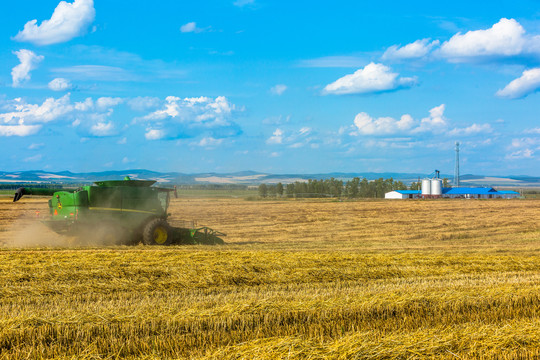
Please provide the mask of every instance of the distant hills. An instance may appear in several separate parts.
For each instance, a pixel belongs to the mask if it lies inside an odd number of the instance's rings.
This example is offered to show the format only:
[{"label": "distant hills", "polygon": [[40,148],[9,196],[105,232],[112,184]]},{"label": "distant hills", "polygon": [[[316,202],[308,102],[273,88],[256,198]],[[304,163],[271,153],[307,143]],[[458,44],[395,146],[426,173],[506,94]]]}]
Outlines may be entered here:
[{"label": "distant hills", "polygon": [[[367,172],[351,173],[340,173],[342,172],[311,174],[273,174],[248,171],[229,173],[207,173],[187,174],[175,172],[158,172],[141,169],[79,173],[73,173],[68,171],[54,172],[39,170],[12,172],[0,172],[0,184],[24,183],[59,184],[67,185],[72,184],[85,184],[103,180],[119,180],[127,176],[133,179],[152,179],[163,185],[223,184],[257,185],[263,183],[271,184],[280,182],[285,184],[297,181],[305,181],[309,179],[325,179],[334,178],[346,181],[355,177],[364,178],[371,180],[379,178],[392,178],[403,182],[407,184],[427,176],[429,174],[411,173],[394,173],[390,172],[380,173]],[[517,187],[540,187],[540,177],[520,176],[487,176],[466,174],[460,177],[461,186],[494,186]],[[447,178],[451,180],[452,176],[442,174],[441,178]]]}]

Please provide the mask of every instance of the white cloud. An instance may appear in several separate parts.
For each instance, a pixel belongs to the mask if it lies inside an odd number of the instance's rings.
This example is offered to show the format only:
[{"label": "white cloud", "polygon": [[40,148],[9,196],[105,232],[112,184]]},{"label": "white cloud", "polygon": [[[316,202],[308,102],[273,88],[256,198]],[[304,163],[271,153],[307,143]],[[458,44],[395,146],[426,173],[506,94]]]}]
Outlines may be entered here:
[{"label": "white cloud", "polygon": [[112,107],[123,101],[121,98],[100,98],[94,102],[92,98],[88,98],[81,102],[72,103],[70,99],[70,93],[69,93],[57,99],[53,98],[48,98],[41,104],[29,104],[20,98],[15,99],[7,103],[5,107],[9,112],[0,113],[0,122],[5,125],[0,132],[0,136],[10,136],[14,135],[25,136],[33,134],[40,130],[42,124],[48,123],[59,120],[71,121],[71,125],[79,132],[83,132],[86,136],[110,136],[116,134],[116,128],[113,122],[108,120],[113,113]]},{"label": "white cloud", "polygon": [[487,134],[485,133],[490,133],[493,131],[492,127],[488,124],[476,124],[476,123],[464,128],[456,128],[450,131],[448,135],[455,136],[468,136],[477,134],[482,133]]},{"label": "white cloud", "polygon": [[410,130],[414,123],[414,121],[410,115],[406,114],[402,116],[400,120],[396,120],[390,117],[383,117],[375,119],[364,112],[361,113],[357,114],[354,120],[354,124],[360,134],[367,135],[374,135],[391,134]]},{"label": "white cloud", "polygon": [[430,116],[422,119],[419,127],[413,130],[413,132],[426,132],[428,131],[437,133],[441,131],[447,127],[446,117],[444,117],[445,105],[446,104],[442,104],[436,107],[435,107],[430,110]]},{"label": "white cloud", "polygon": [[18,125],[0,125],[0,136],[20,136],[22,137],[32,135],[36,133],[41,129],[41,125],[27,125],[22,124]]},{"label": "white cloud", "polygon": [[205,137],[198,142],[198,146],[209,148],[212,148],[221,145],[223,141],[223,139],[216,139],[212,137]]},{"label": "white cloud", "polygon": [[74,0],[73,4],[61,0],[49,20],[45,20],[39,25],[37,25],[37,20],[31,20],[24,25],[24,29],[17,34],[13,39],[24,42],[30,42],[37,45],[47,45],[65,42],[70,40],[75,37],[82,35],[86,32],[90,24],[94,21],[95,15],[93,0]]},{"label": "white cloud", "polygon": [[96,104],[97,108],[102,110],[107,109],[109,109],[116,106],[120,104],[124,101],[124,99],[117,97],[114,98],[110,97],[100,97],[96,102]]},{"label": "white cloud", "polygon": [[269,138],[267,139],[266,143],[269,144],[281,144],[283,141],[283,136],[284,134],[282,130],[278,128],[273,132],[273,135]]},{"label": "white cloud", "polygon": [[519,150],[511,153],[506,156],[505,158],[508,159],[529,159],[533,158],[534,152],[533,150],[529,149],[522,149],[524,150]]},{"label": "white cloud", "polygon": [[147,129],[147,131],[145,134],[145,138],[148,140],[158,140],[164,138],[166,134],[165,133],[163,130],[157,129]]},{"label": "white cloud", "polygon": [[115,134],[115,130],[114,125],[112,122],[96,122],[98,123],[92,125],[90,128],[90,134],[100,137],[106,136],[110,136],[114,134]]},{"label": "white cloud", "polygon": [[44,144],[46,143],[33,143],[27,147],[29,148],[27,149],[32,150],[36,150],[41,148],[46,145]]},{"label": "white cloud", "polygon": [[[424,132],[432,132],[437,133],[447,128],[447,123],[444,115],[445,105],[443,104],[430,110],[430,116],[417,121],[412,118],[409,114],[403,114],[399,120],[389,117],[374,118],[364,112],[357,114],[354,120],[354,130],[350,135],[374,135],[409,134]],[[340,133],[343,131],[340,128]]]},{"label": "white cloud", "polygon": [[275,95],[281,95],[286,91],[288,87],[286,85],[282,84],[278,84],[276,85],[270,89],[270,92]]},{"label": "white cloud", "polygon": [[183,33],[198,33],[206,31],[204,30],[209,30],[209,28],[201,28],[197,27],[196,22],[190,22],[185,24],[180,27],[180,31]]},{"label": "white cloud", "polygon": [[448,59],[455,62],[472,60],[479,57],[503,57],[514,56],[526,53],[537,53],[540,49],[540,36],[527,36],[523,27],[514,19],[501,18],[499,22],[494,25],[490,29],[470,31],[464,34],[458,33],[449,40],[443,43],[437,54]]},{"label": "white cloud", "polygon": [[429,38],[425,39],[417,40],[414,42],[401,47],[394,45],[388,48],[385,52],[382,57],[383,60],[390,59],[399,60],[404,59],[408,59],[421,58],[426,56],[431,50],[435,46],[440,45],[438,40],[431,41]]},{"label": "white cloud", "polygon": [[413,86],[416,82],[416,78],[402,77],[398,77],[398,73],[393,73],[390,68],[382,64],[370,63],[363,68],[358,70],[354,74],[347,75],[326,86],[323,92],[325,94],[352,94],[373,93],[387,91]]},{"label": "white cloud", "polygon": [[71,90],[73,87],[71,83],[67,79],[63,78],[54,78],[48,85],[49,89],[53,90],[54,91],[62,91]]},{"label": "white cloud", "polygon": [[540,127],[536,128],[534,128],[526,130],[525,133],[535,134],[539,134],[540,136]]},{"label": "white cloud", "polygon": [[225,96],[219,96],[214,99],[207,97],[197,97],[180,99],[179,97],[172,96],[168,96],[162,109],[157,110],[143,117],[144,120],[163,120],[169,118],[176,120],[181,123],[187,123],[203,125],[207,127],[221,126],[230,125],[229,119],[232,113],[236,109],[235,105],[230,103]]},{"label": "white cloud", "polygon": [[510,99],[522,98],[540,89],[540,68],[533,68],[535,69],[525,70],[522,74],[522,76],[512,81],[503,89],[498,90],[496,95],[500,97],[512,98]]},{"label": "white cloud", "polygon": [[64,115],[70,113],[74,109],[70,102],[70,94],[67,94],[58,99],[51,98],[47,98],[41,105],[25,103],[22,99],[18,98],[14,100],[10,107],[15,111],[0,114],[0,121],[10,124],[19,123],[46,123],[55,120]]},{"label": "white cloud", "polygon": [[196,23],[194,22],[190,22],[181,26],[180,31],[183,33],[195,32],[196,28],[197,30]]},{"label": "white cloud", "polygon": [[75,105],[75,109],[81,111],[87,111],[94,108],[94,100],[93,102],[92,98],[87,98],[82,102],[76,102]]},{"label": "white cloud", "polygon": [[30,80],[30,72],[36,68],[37,66],[44,58],[43,56],[37,56],[34,52],[24,49],[19,50],[13,53],[19,58],[20,64],[14,67],[11,72],[13,84],[13,87],[19,87],[22,81]]}]

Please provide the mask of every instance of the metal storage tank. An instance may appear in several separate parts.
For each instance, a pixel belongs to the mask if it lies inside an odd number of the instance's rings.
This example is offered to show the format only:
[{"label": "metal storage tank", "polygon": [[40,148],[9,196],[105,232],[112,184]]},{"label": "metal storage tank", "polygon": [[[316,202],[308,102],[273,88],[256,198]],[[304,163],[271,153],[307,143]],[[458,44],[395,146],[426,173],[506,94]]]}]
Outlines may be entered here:
[{"label": "metal storage tank", "polygon": [[423,179],[422,182],[421,188],[421,192],[422,196],[427,196],[431,195],[431,180],[429,179]]},{"label": "metal storage tank", "polygon": [[442,196],[442,180],[440,179],[431,179],[431,195],[436,196]]}]

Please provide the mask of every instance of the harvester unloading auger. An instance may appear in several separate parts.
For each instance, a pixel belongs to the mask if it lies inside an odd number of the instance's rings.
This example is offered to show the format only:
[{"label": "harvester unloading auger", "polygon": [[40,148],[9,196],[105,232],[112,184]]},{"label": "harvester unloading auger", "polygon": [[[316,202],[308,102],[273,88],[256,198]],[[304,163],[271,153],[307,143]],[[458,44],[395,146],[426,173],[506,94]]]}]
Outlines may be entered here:
[{"label": "harvester unloading auger", "polygon": [[53,195],[48,201],[50,216],[42,222],[59,234],[78,235],[100,232],[103,237],[122,243],[143,243],[149,245],[191,244],[222,244],[224,234],[204,226],[198,227],[193,223],[188,227],[174,227],[169,224],[167,212],[170,200],[170,193],[175,190],[166,188],[152,187],[155,181],[151,180],[132,180],[127,177],[122,180],[100,181],[90,186],[84,186],[72,191],[67,191],[56,189],[32,188],[17,188],[13,202],[18,201],[24,195]]}]

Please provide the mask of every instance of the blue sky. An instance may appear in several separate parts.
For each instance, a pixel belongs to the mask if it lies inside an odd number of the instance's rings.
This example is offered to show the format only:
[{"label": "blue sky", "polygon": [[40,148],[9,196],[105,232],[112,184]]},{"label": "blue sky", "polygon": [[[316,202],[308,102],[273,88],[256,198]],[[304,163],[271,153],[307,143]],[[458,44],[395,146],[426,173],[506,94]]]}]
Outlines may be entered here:
[{"label": "blue sky", "polygon": [[198,172],[230,172],[248,170],[276,173],[379,172],[454,172],[454,141],[461,141],[461,173],[540,176],[540,9],[535,1],[455,1],[443,4],[431,1],[401,2],[320,1],[306,2],[247,0],[184,2],[170,0],[148,1],[35,0],[2,2],[0,32],[0,118],[1,170],[15,171],[34,169],[82,171],[141,168],[159,171]]}]

